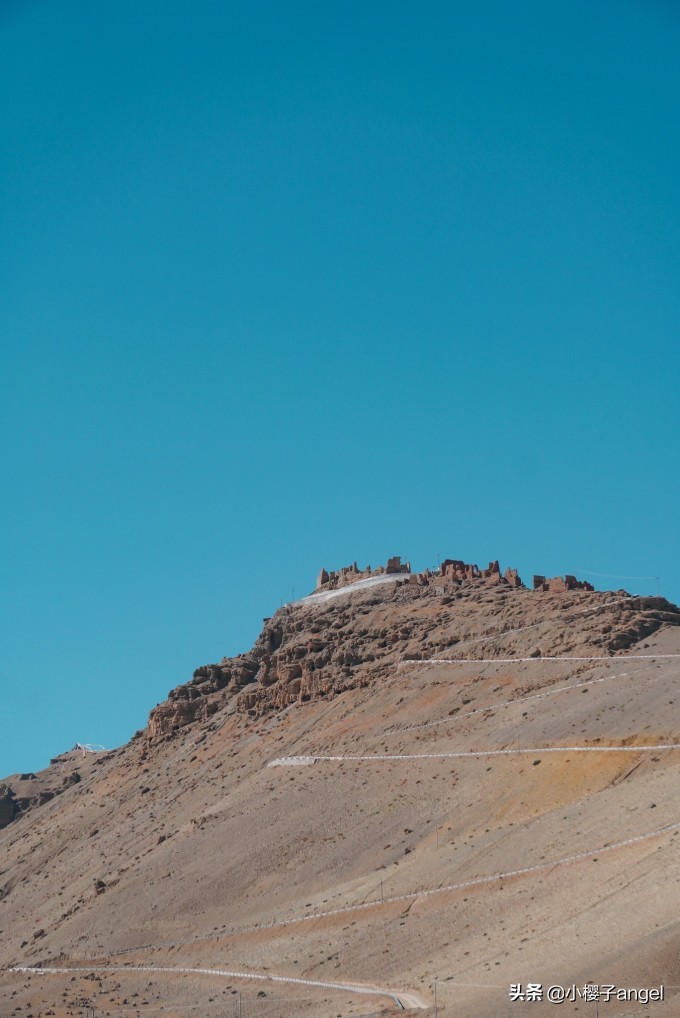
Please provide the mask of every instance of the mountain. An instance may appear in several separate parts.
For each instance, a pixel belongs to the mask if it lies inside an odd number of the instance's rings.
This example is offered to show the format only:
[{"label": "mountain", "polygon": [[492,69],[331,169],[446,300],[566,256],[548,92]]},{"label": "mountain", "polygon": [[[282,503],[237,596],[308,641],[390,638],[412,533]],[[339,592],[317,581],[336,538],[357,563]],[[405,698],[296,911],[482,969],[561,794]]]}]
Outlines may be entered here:
[{"label": "mountain", "polygon": [[[515,571],[446,560],[438,571],[412,574],[408,565],[392,559],[384,569],[321,571],[315,594],[277,610],[249,652],[199,669],[152,711],[147,726],[121,749],[93,753],[82,746],[56,757],[44,772],[11,776],[0,782],[0,1010],[2,1018],[133,1015],[322,1018],[395,1014],[439,1012],[462,1018],[552,1014],[545,995],[552,984],[575,989],[568,1013],[594,1014],[594,1003],[577,995],[587,983],[648,990],[664,985],[664,1003],[617,999],[600,1005],[606,1016],[680,1014],[680,884],[676,871],[680,824],[676,793],[680,760],[677,713],[680,610],[662,598],[594,591],[574,578],[536,578],[528,590]],[[527,984],[542,984],[543,999],[526,1000]]]}]

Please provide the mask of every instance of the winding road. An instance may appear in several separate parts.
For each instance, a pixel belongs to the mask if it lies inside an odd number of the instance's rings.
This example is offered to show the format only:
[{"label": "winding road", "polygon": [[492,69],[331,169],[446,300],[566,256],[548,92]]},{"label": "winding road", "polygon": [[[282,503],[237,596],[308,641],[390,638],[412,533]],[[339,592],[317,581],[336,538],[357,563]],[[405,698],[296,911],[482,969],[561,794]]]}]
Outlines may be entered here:
[{"label": "winding road", "polygon": [[315,980],[282,975],[232,971],[228,970],[186,967],[138,966],[83,965],[75,967],[12,966],[11,971],[27,974],[45,975],[64,974],[72,974],[82,972],[99,972],[116,973],[145,972],[175,975],[186,974],[213,976],[231,979],[238,979],[301,985],[341,992],[363,995],[387,997],[394,1001],[401,1010],[426,1009],[429,1005],[415,993],[360,984]]}]

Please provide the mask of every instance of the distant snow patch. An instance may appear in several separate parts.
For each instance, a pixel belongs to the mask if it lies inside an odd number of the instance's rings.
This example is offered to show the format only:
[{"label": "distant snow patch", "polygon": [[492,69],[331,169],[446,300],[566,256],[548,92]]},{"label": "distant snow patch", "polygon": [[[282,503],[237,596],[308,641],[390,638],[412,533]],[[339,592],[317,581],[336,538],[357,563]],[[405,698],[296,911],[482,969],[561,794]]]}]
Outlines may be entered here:
[{"label": "distant snow patch", "polygon": [[289,766],[303,766],[310,765],[316,762],[316,758],[312,756],[293,756],[289,757],[278,758],[268,763],[268,767]]},{"label": "distant snow patch", "polygon": [[312,594],[290,603],[295,605],[302,604],[322,603],[332,599],[353,593],[360,590],[388,583],[394,583],[409,577],[409,573],[396,573],[380,575],[363,579],[339,588]]}]

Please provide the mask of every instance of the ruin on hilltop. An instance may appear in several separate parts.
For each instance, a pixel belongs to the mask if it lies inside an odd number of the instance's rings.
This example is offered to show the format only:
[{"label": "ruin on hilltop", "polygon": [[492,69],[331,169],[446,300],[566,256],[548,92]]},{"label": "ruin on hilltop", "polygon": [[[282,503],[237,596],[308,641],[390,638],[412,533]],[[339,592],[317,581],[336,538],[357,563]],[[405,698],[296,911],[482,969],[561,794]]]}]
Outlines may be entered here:
[{"label": "ruin on hilltop", "polygon": [[[404,574],[405,581],[422,586],[427,586],[432,578],[441,577],[455,584],[481,580],[496,584],[508,585],[513,588],[524,588],[523,583],[517,569],[509,567],[502,573],[498,560],[490,561],[487,568],[480,569],[476,563],[467,563],[463,560],[445,558],[435,570],[426,569],[416,573],[412,572],[410,562],[402,562],[399,555],[388,559],[386,565],[372,569],[370,565],[361,570],[355,562],[336,571],[327,571],[324,567],[319,571],[315,589],[316,593],[340,589],[358,581],[385,575]],[[561,593],[569,591],[594,591],[593,585],[586,581],[580,581],[572,574],[549,578],[536,574],[533,578],[533,590],[550,593]]]},{"label": "ruin on hilltop", "polygon": [[573,575],[567,574],[563,577],[559,576],[551,578],[547,578],[541,575],[533,575],[533,589],[553,593],[561,593],[573,590],[594,591],[594,586],[587,581],[580,581]]},{"label": "ruin on hilltop", "polygon": [[388,559],[387,564],[372,570],[369,564],[363,571],[358,568],[356,561],[349,566],[343,567],[339,570],[329,572],[323,567],[317,576],[316,591],[323,591],[337,589],[360,580],[382,575],[399,574],[411,574],[410,562],[401,563],[401,556],[395,556]]}]

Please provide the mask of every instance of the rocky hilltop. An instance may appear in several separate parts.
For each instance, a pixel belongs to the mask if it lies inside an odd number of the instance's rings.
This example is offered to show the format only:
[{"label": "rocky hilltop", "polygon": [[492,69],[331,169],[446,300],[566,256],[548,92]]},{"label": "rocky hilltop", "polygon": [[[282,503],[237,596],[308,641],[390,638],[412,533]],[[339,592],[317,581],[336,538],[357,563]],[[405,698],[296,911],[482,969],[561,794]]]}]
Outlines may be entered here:
[{"label": "rocky hilltop", "polygon": [[[668,985],[666,1014],[680,1013],[680,885],[671,879],[680,831],[676,794],[680,763],[677,668],[680,657],[680,609],[663,598],[595,591],[575,577],[535,577],[529,589],[514,570],[447,559],[436,569],[416,573],[394,558],[381,568],[322,571],[314,592],[269,617],[250,652],[201,667],[151,712],[148,724],[124,748],[98,754],[78,746],[35,774],[12,775],[0,783],[0,1009],[1,1018],[70,1018],[94,1008],[97,1018],[261,1015],[265,1018],[353,1018],[410,1012],[433,1015],[435,979],[439,1012],[461,1018],[496,1018],[507,1011],[509,984],[606,982],[627,986]],[[607,1004],[611,1018],[648,1015],[649,1005]],[[589,1013],[577,1000],[569,1012]]]},{"label": "rocky hilltop", "polygon": [[[597,648],[599,652],[614,653],[644,638],[665,622],[677,620],[677,609],[662,598],[631,598],[626,591],[597,595],[591,586],[571,576],[550,579],[534,576],[534,594],[526,590],[515,568],[502,573],[497,560],[481,571],[477,565],[447,558],[436,571],[413,572],[397,556],[389,560],[386,567],[359,569],[355,563],[336,572],[320,571],[315,593],[285,606],[265,622],[261,634],[250,652],[197,668],[190,681],[171,690],[167,701],[151,711],[147,733],[151,741],[174,735],[180,728],[216,714],[233,697],[235,711],[259,716],[294,703],[326,698],[385,679],[402,658],[418,659],[455,652],[458,644],[489,635],[486,650],[493,654],[505,630],[515,627],[519,617],[556,619],[615,598],[628,598],[605,632],[595,612],[579,619],[578,631],[568,630],[556,644],[546,628],[547,641],[539,631],[527,639],[503,641],[504,650],[538,655],[557,646],[565,654]],[[385,582],[370,587],[365,581],[377,579]],[[545,594],[564,595],[554,600]],[[579,593],[593,594],[584,599]]]}]

